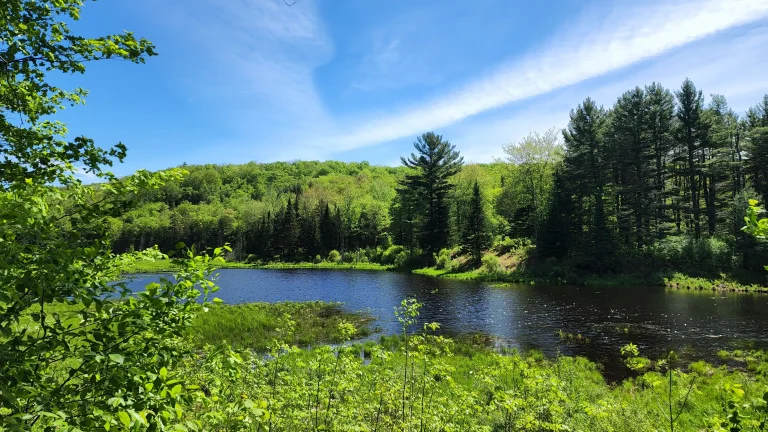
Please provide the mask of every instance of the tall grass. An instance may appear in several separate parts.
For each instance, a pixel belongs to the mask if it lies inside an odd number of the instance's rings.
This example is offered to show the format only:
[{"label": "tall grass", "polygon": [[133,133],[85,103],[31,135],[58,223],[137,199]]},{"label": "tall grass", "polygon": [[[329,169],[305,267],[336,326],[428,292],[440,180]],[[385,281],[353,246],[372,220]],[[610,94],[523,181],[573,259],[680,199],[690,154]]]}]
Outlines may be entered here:
[{"label": "tall grass", "polygon": [[371,329],[367,326],[374,318],[362,313],[352,313],[344,311],[339,303],[316,302],[249,303],[238,305],[216,305],[209,307],[207,312],[202,312],[198,314],[188,332],[190,339],[195,346],[202,347],[207,344],[217,345],[224,341],[239,349],[250,349],[265,353],[275,339],[282,339],[280,331],[286,317],[291,317],[294,321],[290,339],[283,341],[291,345],[304,346],[317,343],[335,343],[342,342],[345,336],[339,326],[342,322],[354,325],[353,339],[371,335]]}]

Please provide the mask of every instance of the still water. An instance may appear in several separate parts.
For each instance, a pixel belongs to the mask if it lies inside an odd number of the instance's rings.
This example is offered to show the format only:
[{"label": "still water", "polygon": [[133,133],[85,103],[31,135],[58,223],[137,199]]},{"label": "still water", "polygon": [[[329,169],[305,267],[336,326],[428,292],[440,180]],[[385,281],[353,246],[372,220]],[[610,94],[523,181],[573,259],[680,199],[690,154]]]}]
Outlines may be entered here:
[{"label": "still water", "polygon": [[[659,358],[672,349],[685,357],[715,359],[718,350],[742,347],[746,344],[768,347],[768,295],[670,292],[658,287],[581,287],[577,286],[517,285],[501,288],[485,283],[458,281],[388,271],[352,271],[305,269],[292,270],[222,269],[218,280],[221,290],[215,294],[229,304],[259,301],[269,302],[318,300],[344,303],[345,309],[366,311],[377,318],[375,324],[385,333],[398,332],[398,324],[392,310],[405,298],[416,298],[422,305],[420,322],[440,322],[443,332],[450,334],[480,332],[497,337],[500,345],[526,349],[536,348],[547,354],[581,355],[605,365],[607,373],[619,365],[619,348],[630,341],[636,343],[645,357]],[[588,343],[567,343],[558,336],[558,330],[590,339]],[[158,275],[133,278],[129,287],[139,290]]]}]

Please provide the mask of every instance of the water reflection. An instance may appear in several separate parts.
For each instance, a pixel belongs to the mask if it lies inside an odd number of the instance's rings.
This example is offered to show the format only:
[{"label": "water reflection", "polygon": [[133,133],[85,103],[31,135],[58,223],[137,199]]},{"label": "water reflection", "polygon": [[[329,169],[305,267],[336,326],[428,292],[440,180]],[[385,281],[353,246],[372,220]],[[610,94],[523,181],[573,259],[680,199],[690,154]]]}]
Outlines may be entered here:
[{"label": "water reflection", "polygon": [[[524,349],[537,348],[552,356],[558,352],[571,355],[582,355],[605,364],[608,369],[619,366],[618,348],[629,342],[637,344],[644,356],[662,358],[668,350],[682,351],[714,360],[717,350],[731,348],[746,339],[762,346],[768,344],[768,335],[764,330],[768,324],[768,295],[724,295],[709,293],[666,292],[658,287],[592,287],[527,285],[499,288],[480,283],[447,280],[394,272],[302,269],[298,270],[257,270],[225,269],[220,271],[218,296],[228,303],[320,300],[342,302],[351,310],[366,310],[377,318],[376,324],[386,332],[396,332],[399,327],[392,310],[405,298],[416,297],[422,304],[420,323],[439,322],[446,333],[481,332],[497,336],[504,344]],[[589,344],[565,344],[557,335],[558,330],[590,338]],[[133,278],[129,285],[137,290],[158,276]]]}]

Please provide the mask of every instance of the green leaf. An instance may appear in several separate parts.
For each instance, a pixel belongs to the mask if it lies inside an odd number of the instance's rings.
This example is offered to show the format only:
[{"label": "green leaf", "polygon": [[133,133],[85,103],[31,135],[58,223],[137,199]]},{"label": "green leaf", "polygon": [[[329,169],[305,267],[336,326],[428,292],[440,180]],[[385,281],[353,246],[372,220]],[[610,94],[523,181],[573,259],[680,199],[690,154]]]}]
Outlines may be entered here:
[{"label": "green leaf", "polygon": [[182,389],[183,389],[181,384],[178,384],[172,388],[170,392],[171,396],[174,397],[178,396],[181,393]]},{"label": "green leaf", "polygon": [[159,377],[160,375],[161,379],[165,380],[167,377],[168,372],[166,368],[164,367],[162,367],[159,372]]},{"label": "green leaf", "polygon": [[128,413],[124,411],[121,411],[117,413],[119,419],[126,427],[130,425],[131,422],[130,417]]},{"label": "green leaf", "polygon": [[112,362],[118,364],[122,365],[124,363],[124,359],[123,355],[114,353],[113,354],[109,354],[109,357]]}]

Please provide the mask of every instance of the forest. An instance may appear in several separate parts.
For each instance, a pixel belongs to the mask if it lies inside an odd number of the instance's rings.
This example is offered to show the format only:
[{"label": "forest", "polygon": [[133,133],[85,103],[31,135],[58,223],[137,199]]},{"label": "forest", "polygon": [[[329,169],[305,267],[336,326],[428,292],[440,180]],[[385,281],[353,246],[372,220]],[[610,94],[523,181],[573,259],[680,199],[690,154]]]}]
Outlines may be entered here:
[{"label": "forest", "polygon": [[517,239],[537,245],[529,264],[552,262],[583,272],[616,273],[638,270],[638,263],[655,268],[714,274],[761,270],[767,256],[765,245],[740,231],[749,198],[768,199],[768,95],[754,98],[757,103],[745,113],[735,113],[722,95],[705,96],[687,79],[674,91],[656,83],[626,91],[610,108],[603,108],[589,98],[572,110],[565,130],[551,129],[502,146],[506,158],[489,164],[464,164],[457,145],[429,131],[415,141],[415,151],[397,168],[358,163],[304,161],[230,165],[180,166],[190,175],[134,197],[136,208],[113,220],[110,233],[116,253],[158,245],[167,253],[179,242],[202,249],[227,243],[232,246],[231,260],[263,263],[276,262],[365,261],[412,267],[434,265],[443,248],[452,256],[468,255],[464,267],[478,266],[481,256],[495,244]]}]

